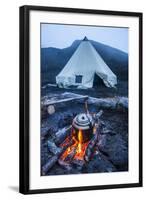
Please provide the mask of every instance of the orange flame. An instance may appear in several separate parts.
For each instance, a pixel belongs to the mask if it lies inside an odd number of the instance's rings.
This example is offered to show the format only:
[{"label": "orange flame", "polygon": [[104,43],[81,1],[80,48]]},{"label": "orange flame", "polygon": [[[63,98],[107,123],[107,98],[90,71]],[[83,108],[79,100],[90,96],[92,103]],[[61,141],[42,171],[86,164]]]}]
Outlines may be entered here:
[{"label": "orange flame", "polygon": [[[87,147],[89,142],[83,143],[83,135],[82,130],[79,130],[77,137],[78,140],[76,140],[76,139],[73,135],[73,141],[74,139],[75,143],[69,147],[67,149],[63,154],[61,157],[62,160],[65,160],[66,157],[74,152],[75,149],[75,155],[74,153],[73,159],[82,160],[84,160],[84,157],[85,151]],[[61,146],[65,146],[69,141],[69,138],[68,137],[65,141],[65,143]]]},{"label": "orange flame", "polygon": [[78,135],[78,142],[79,140],[77,148],[77,153],[81,153],[82,149],[82,145],[83,137],[82,132],[83,131],[79,130]]}]

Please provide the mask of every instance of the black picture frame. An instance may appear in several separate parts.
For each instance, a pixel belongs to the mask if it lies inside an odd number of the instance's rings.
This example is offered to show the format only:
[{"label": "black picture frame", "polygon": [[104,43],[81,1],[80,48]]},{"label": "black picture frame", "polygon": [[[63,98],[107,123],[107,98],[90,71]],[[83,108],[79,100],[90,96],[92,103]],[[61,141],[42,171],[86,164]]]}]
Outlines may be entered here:
[{"label": "black picture frame", "polygon": [[[142,169],[142,128],[142,41],[142,20],[143,18],[142,13],[136,12],[111,11],[103,10],[78,9],[72,8],[54,7],[34,6],[21,6],[20,9],[20,25],[19,23],[20,31],[20,136],[19,134],[20,142],[20,165],[19,184],[20,190],[19,188],[20,193],[24,194],[45,193],[60,192],[77,191],[88,190],[109,189],[119,188],[142,187],[142,178],[143,180]],[[57,12],[74,13],[95,14],[110,15],[115,16],[138,17],[139,21],[139,182],[137,183],[122,184],[89,186],[73,187],[66,188],[42,189],[38,189],[30,190],[29,185],[29,150],[30,152],[29,143],[29,130],[30,126],[29,117],[29,111],[30,107],[29,98],[29,94],[30,90],[29,85],[29,44],[30,40],[29,35],[29,29],[30,11],[33,10],[48,12],[56,11]]]}]

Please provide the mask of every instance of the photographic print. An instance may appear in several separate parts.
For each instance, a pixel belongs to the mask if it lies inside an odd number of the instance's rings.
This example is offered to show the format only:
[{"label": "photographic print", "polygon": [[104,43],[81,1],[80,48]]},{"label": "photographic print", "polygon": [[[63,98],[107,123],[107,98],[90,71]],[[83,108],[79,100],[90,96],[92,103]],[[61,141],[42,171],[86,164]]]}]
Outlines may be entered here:
[{"label": "photographic print", "polygon": [[41,31],[41,44],[40,48],[41,54],[41,133],[41,176],[72,174],[95,173],[107,173],[128,171],[128,52],[128,33],[129,31],[127,27],[110,27],[73,25],[57,24],[41,23],[40,27]]},{"label": "photographic print", "polygon": [[20,9],[20,155],[20,192],[25,194],[76,191],[134,187],[138,187],[142,186],[142,13],[131,12],[65,8],[38,6],[22,6]]}]

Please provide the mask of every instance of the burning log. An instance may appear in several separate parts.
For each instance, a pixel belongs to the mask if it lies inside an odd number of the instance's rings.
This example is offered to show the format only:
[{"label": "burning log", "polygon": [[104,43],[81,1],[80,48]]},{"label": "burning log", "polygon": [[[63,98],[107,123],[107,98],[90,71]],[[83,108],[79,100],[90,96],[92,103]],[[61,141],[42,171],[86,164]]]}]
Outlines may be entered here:
[{"label": "burning log", "polygon": [[[84,161],[84,157],[87,146],[88,146],[88,149],[86,153],[87,159],[86,159],[87,161],[91,153],[90,148],[91,150],[93,146],[94,148],[94,141],[91,140],[89,143],[89,141],[93,136],[96,137],[93,139],[97,140],[98,139],[96,133],[95,135],[95,131],[97,132],[97,123],[96,123],[99,119],[99,118],[103,113],[103,111],[102,110],[97,113],[98,114],[90,115],[89,113],[87,114],[81,114],[77,115],[72,124],[72,135],[70,135],[76,142],[73,146],[69,147],[62,156],[61,159],[66,162],[72,162],[73,158],[75,160],[80,160]],[[87,129],[86,130],[82,130],[82,123],[84,128],[85,129],[85,121]],[[98,129],[100,129],[100,124],[98,121]],[[65,141],[65,143],[68,143],[67,139],[69,139],[69,136]],[[88,111],[87,105],[86,107],[87,111]],[[94,128],[95,126],[95,129]],[[89,144],[89,147],[88,145]]]},{"label": "burning log", "polygon": [[101,127],[101,125],[99,121],[99,119],[103,113],[103,112],[101,109],[98,113],[93,116],[95,121],[95,126],[93,135],[95,136],[90,140],[90,141],[86,149],[84,157],[84,160],[88,162],[89,161],[91,156],[93,152],[94,147],[98,141],[98,135],[100,131]]},{"label": "burning log", "polygon": [[76,150],[77,146],[76,146],[74,147],[73,147],[70,153],[65,157],[64,161],[67,162],[71,162],[73,159],[76,153]]},{"label": "burning log", "polygon": [[55,137],[56,136],[54,141],[56,145],[58,145],[62,143],[65,139],[68,135],[69,136],[70,133],[71,135],[71,126],[72,128],[71,124],[70,126],[64,128],[55,133]]},{"label": "burning log", "polygon": [[84,159],[85,161],[89,162],[91,156],[93,152],[94,146],[95,146],[97,141],[98,141],[98,136],[97,131],[94,136],[90,141],[86,149]]},{"label": "burning log", "polygon": [[46,175],[46,174],[54,165],[58,160],[60,156],[64,153],[67,148],[75,142],[72,140],[71,139],[70,143],[69,143],[64,147],[62,148],[60,152],[59,152],[51,158],[50,158],[46,164],[42,167],[42,174],[45,175]]}]

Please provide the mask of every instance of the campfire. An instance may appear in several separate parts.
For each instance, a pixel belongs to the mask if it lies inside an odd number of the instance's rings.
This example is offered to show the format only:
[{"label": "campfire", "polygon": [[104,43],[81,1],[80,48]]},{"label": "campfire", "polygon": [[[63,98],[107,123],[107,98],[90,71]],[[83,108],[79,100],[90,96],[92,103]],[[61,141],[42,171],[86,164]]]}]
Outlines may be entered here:
[{"label": "campfire", "polygon": [[[61,157],[62,160],[66,162],[71,162],[73,159],[85,161],[85,156],[87,152],[86,150],[92,140],[95,139],[94,137],[96,134],[96,140],[97,138],[97,127],[98,125],[97,120],[98,122],[96,115],[92,115],[88,112],[86,113],[82,113],[77,115],[74,119],[72,124],[71,133],[70,137],[67,138],[63,144],[61,144],[61,147],[67,145],[70,139],[74,140],[73,141],[73,144],[66,149],[66,150]],[[101,116],[102,112],[102,110],[100,113]],[[99,113],[98,116],[99,118]]]},{"label": "campfire", "polygon": [[[90,114],[88,110],[87,104],[85,104],[85,109],[86,111],[87,112],[78,114],[73,120],[71,131],[71,136],[67,138],[63,144],[61,144],[61,147],[68,144],[68,142],[71,138],[73,140],[73,144],[67,148],[65,152],[62,155],[60,159],[66,162],[70,162],[69,163],[73,160],[78,160],[85,161],[86,159],[87,150],[90,146],[90,142],[91,143],[93,139],[96,140],[97,140],[97,134],[98,120],[102,113],[102,111],[101,111],[97,114]],[[96,134],[96,137],[92,137],[95,136]]]},{"label": "campfire", "polygon": [[87,108],[85,113],[81,113],[75,116],[72,123],[69,127],[65,128],[60,131],[58,131],[55,135],[56,140],[54,142],[48,141],[48,145],[49,149],[54,155],[45,166],[44,165],[42,169],[44,176],[50,168],[57,162],[62,166],[65,168],[69,169],[73,162],[83,166],[87,161],[88,163],[92,155],[96,149],[95,147],[98,141],[99,121],[99,117],[102,115],[103,111],[99,111],[98,113],[89,113]]}]

